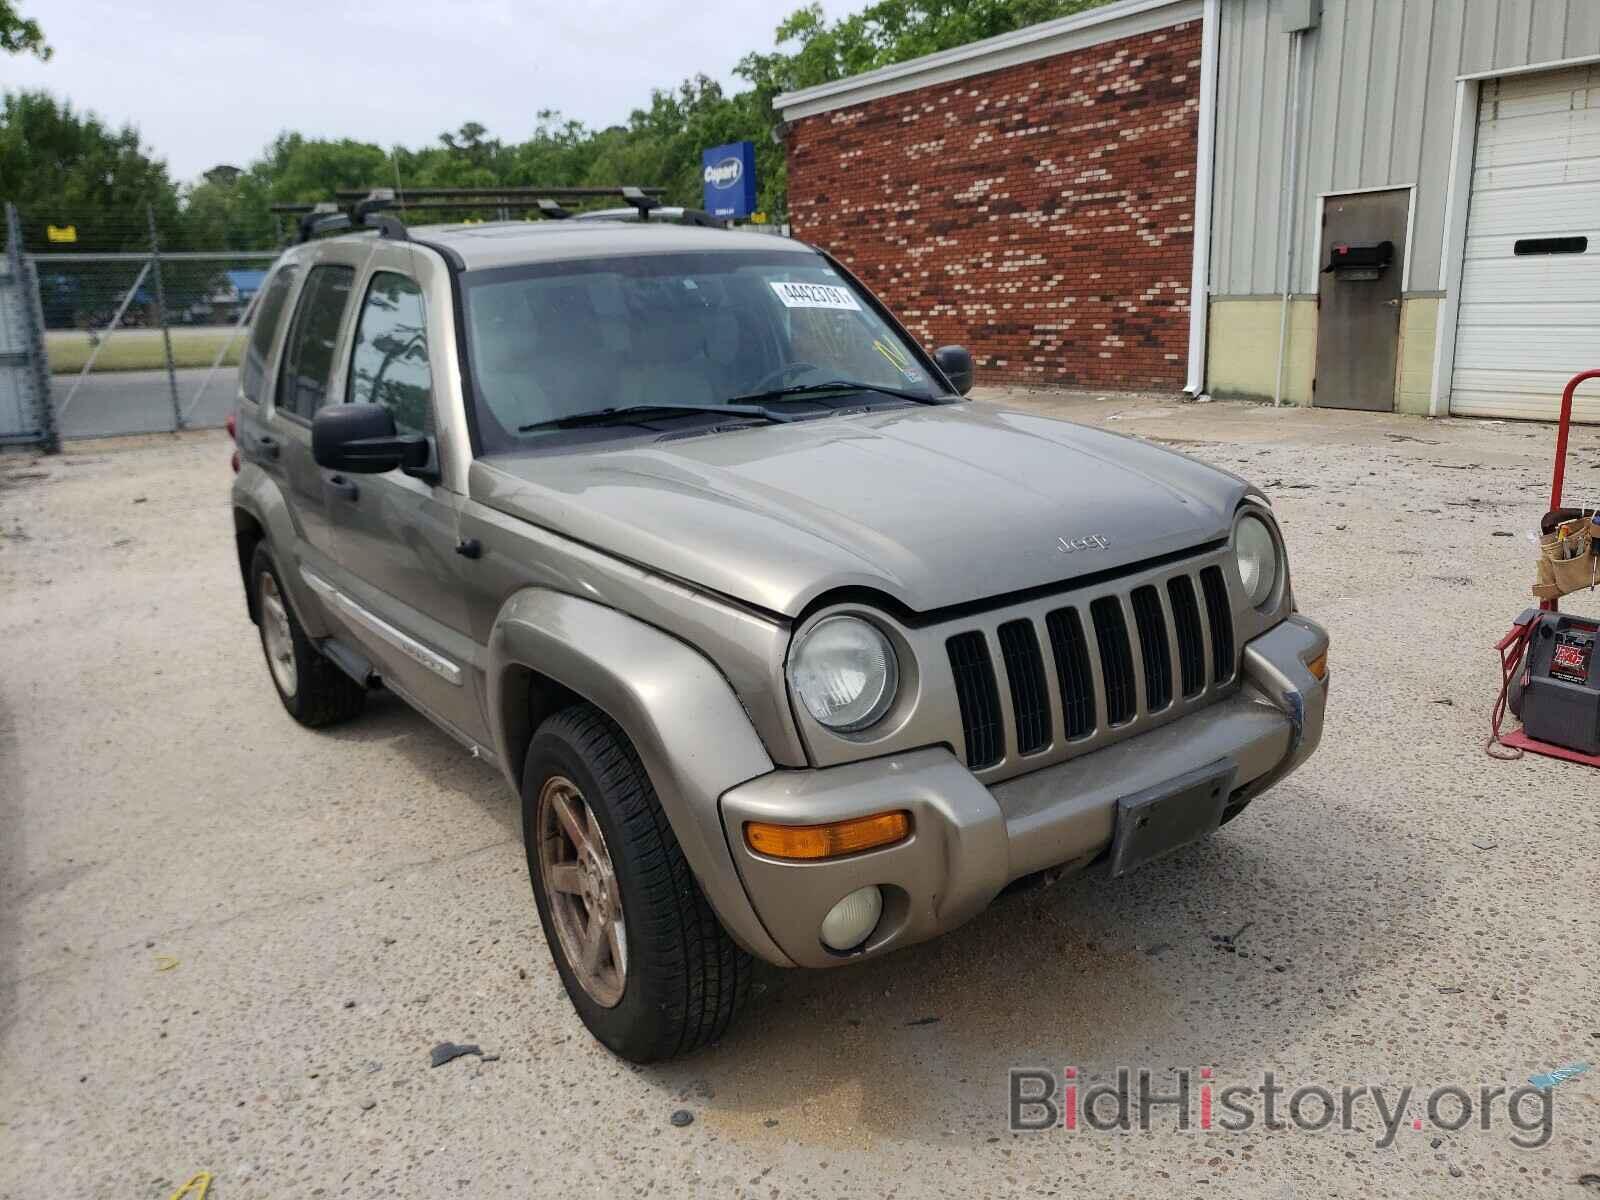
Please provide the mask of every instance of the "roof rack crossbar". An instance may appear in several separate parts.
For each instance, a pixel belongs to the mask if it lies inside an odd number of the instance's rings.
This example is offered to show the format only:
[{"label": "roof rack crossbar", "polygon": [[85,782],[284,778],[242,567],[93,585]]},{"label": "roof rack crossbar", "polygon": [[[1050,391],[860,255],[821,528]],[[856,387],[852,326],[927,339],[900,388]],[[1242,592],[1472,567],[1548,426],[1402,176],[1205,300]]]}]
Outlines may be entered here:
[{"label": "roof rack crossbar", "polygon": [[[623,187],[574,187],[498,186],[490,185],[479,187],[437,187],[386,189],[396,202],[407,204],[426,198],[443,199],[455,199],[485,197],[497,197],[531,199],[550,198],[559,200],[588,199],[622,196]],[[369,196],[374,189],[350,190],[335,190],[334,198],[344,201],[360,200]],[[665,195],[665,187],[644,187],[634,189],[652,197]]]},{"label": "roof rack crossbar", "polygon": [[550,219],[566,219],[572,216],[571,212],[562,206],[553,197],[542,197],[537,202],[537,206],[542,215]]}]

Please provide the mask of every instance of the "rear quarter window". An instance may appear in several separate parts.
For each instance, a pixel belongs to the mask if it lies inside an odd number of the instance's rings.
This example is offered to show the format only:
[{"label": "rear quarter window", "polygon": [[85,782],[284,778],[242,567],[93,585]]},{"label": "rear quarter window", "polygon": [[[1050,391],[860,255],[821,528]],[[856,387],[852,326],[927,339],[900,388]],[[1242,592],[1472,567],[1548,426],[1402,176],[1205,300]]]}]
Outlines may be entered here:
[{"label": "rear quarter window", "polygon": [[315,266],[308,274],[284,350],[278,376],[277,410],[309,422],[325,400],[334,361],[337,340],[354,280],[354,269],[337,263]]},{"label": "rear quarter window", "polygon": [[271,351],[287,307],[287,301],[299,272],[296,263],[282,264],[266,284],[260,305],[253,321],[241,368],[241,387],[244,399],[258,405],[263,395]]}]

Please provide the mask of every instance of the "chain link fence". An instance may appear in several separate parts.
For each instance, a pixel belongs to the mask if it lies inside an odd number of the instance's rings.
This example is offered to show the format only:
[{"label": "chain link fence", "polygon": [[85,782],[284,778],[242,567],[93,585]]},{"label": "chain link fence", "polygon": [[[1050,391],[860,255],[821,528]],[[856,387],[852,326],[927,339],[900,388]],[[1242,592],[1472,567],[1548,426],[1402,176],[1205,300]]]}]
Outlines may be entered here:
[{"label": "chain link fence", "polygon": [[21,214],[7,243],[21,241],[20,258],[29,266],[35,291],[52,425],[60,438],[69,439],[219,427],[233,406],[243,337],[262,283],[278,251],[224,251],[187,247],[163,234],[157,212],[148,210],[87,228],[57,214],[48,225]]}]

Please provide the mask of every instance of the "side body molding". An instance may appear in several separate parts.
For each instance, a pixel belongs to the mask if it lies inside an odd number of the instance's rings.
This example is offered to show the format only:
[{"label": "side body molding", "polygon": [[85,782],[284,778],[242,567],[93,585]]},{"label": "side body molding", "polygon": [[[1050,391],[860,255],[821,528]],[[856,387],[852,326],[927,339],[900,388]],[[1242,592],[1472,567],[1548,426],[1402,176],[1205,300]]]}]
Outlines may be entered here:
[{"label": "side body molding", "polygon": [[501,767],[518,796],[525,752],[524,731],[518,724],[529,698],[515,693],[527,668],[562,685],[604,710],[624,729],[639,754],[689,864],[707,898],[729,933],[747,950],[777,965],[793,965],[768,935],[751,906],[727,846],[719,812],[719,798],[731,787],[774,770],[773,764],[731,687],[712,663],[688,645],[654,627],[602,605],[544,588],[527,588],[513,595],[500,609],[489,639],[486,664],[490,717]]}]

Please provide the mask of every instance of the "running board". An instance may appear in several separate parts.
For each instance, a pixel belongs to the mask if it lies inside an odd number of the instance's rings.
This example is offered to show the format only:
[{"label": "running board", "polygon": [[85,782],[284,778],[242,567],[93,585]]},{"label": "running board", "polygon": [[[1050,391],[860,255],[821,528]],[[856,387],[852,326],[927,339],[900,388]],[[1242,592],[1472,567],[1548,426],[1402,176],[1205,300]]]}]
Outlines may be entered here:
[{"label": "running board", "polygon": [[317,643],[318,649],[345,673],[362,686],[370,689],[380,685],[381,681],[371,662],[357,651],[335,637],[330,636]]}]

